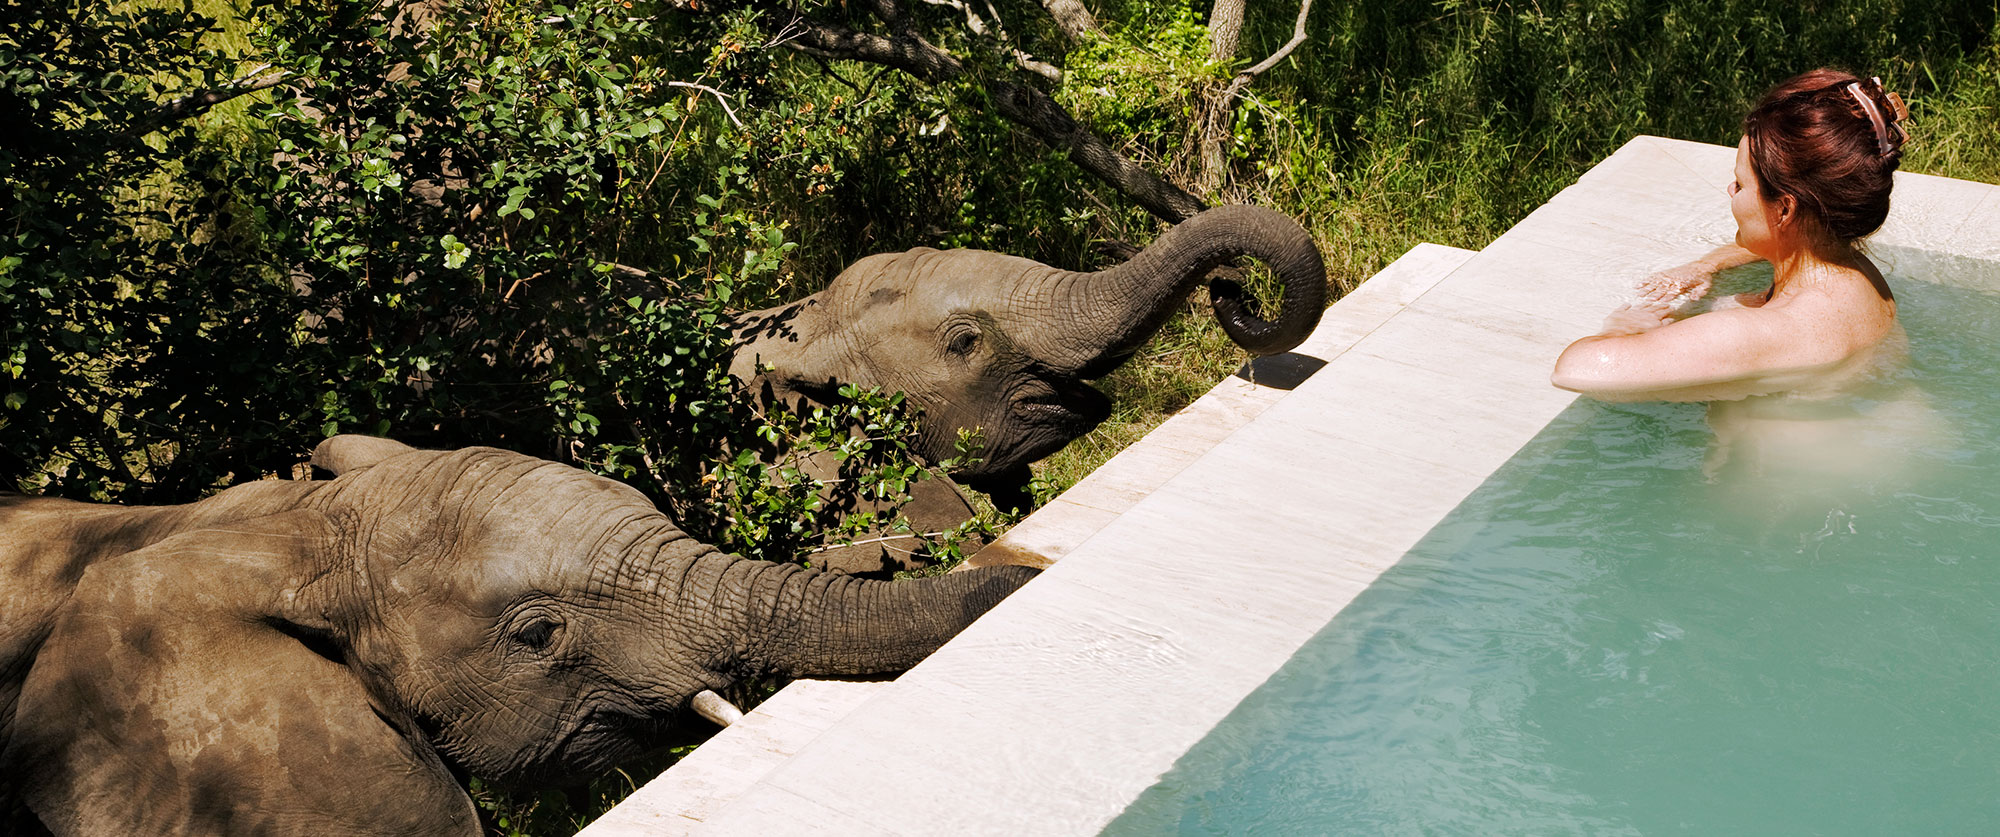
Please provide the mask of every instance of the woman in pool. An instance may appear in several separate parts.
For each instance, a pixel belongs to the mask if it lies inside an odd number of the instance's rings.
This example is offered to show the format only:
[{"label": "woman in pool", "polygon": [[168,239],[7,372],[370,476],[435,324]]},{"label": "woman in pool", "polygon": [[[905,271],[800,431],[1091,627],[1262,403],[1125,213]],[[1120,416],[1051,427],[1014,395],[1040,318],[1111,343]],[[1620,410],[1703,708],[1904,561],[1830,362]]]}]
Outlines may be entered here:
[{"label": "woman in pool", "polygon": [[[1641,301],[1612,312],[1602,333],[1577,340],[1560,356],[1552,376],[1553,385],[1608,401],[1718,401],[1780,393],[1833,395],[1868,375],[1902,344],[1894,298],[1877,267],[1856,247],[1858,240],[1878,229],[1887,215],[1893,173],[1900,161],[1907,110],[1879,81],[1821,68],[1791,78],[1770,90],[1746,117],[1730,191],[1737,240],[1691,263],[1655,275],[1641,286]],[[1769,260],[1775,273],[1769,289],[1721,300],[1708,312],[1677,320],[1675,301],[1706,296],[1718,271],[1759,260]]]}]

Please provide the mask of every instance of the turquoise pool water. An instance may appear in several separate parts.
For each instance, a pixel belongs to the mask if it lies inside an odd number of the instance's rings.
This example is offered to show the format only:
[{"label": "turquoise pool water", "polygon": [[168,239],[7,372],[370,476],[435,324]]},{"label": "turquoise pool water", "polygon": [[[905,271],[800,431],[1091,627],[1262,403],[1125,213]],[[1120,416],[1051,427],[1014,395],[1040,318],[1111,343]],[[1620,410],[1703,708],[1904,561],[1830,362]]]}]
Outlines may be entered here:
[{"label": "turquoise pool water", "polygon": [[2000,834],[2000,294],[1996,265],[1905,253],[1882,257],[1899,275],[1953,277],[1949,284],[1894,279],[1911,346],[1910,379],[1854,406],[1861,419],[1799,458],[1733,462],[1711,477],[1703,472],[1713,438],[1701,405],[1577,403],[1374,584],[1108,827],[1106,834]]}]

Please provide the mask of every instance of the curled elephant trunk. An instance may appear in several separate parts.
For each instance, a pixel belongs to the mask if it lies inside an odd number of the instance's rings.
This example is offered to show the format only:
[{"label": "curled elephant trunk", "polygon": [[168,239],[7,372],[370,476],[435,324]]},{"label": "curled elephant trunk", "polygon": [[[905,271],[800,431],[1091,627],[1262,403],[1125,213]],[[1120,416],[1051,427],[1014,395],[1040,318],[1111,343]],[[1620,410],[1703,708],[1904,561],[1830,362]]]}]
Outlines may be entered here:
[{"label": "curled elephant trunk", "polygon": [[1116,324],[1108,340],[1089,353],[1079,368],[1107,372],[1138,349],[1212,269],[1244,255],[1260,259],[1278,274],[1283,300],[1272,320],[1263,320],[1256,300],[1239,284],[1221,279],[1211,284],[1211,298],[1220,324],[1233,341],[1253,355],[1277,354],[1295,347],[1313,331],[1326,304],[1327,284],[1323,260],[1312,237],[1288,216],[1266,208],[1236,204],[1206,210],[1173,227],[1126,263],[1097,273],[1066,275],[1072,322]]},{"label": "curled elephant trunk", "polygon": [[890,582],[805,570],[795,566],[744,562],[743,569],[749,572],[751,611],[763,611],[750,627],[744,661],[757,668],[787,676],[833,676],[890,673],[909,669],[1039,572],[1035,569],[1017,566],[999,566],[930,578]]}]

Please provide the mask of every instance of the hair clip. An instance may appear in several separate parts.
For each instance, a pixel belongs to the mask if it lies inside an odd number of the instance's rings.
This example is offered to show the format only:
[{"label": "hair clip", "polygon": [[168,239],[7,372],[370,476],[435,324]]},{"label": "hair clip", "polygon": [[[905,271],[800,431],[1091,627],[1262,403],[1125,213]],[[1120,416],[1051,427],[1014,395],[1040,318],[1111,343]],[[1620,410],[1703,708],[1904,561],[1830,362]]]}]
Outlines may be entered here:
[{"label": "hair clip", "polygon": [[[1878,145],[1879,156],[1887,158],[1893,151],[1888,128],[1879,109],[1871,98],[1863,92],[1861,82],[1852,82],[1845,85],[1845,90],[1855,99],[1870,122]],[[1895,126],[1902,140],[1907,140],[1907,133],[1903,131],[1899,121]],[[1871,80],[1880,90],[1879,77]]]},{"label": "hair clip", "polygon": [[1909,109],[1899,94],[1887,90],[1882,85],[1878,76],[1872,79],[1878,89],[1882,90],[1884,98],[1893,114],[1892,122],[1896,128],[1903,142],[1907,142],[1910,136],[1908,129],[1905,124],[1910,118]]},{"label": "hair clip", "polygon": [[1899,94],[1885,91],[1884,96],[1894,114],[1893,122],[1900,123],[1907,121],[1910,116],[1908,108]]}]

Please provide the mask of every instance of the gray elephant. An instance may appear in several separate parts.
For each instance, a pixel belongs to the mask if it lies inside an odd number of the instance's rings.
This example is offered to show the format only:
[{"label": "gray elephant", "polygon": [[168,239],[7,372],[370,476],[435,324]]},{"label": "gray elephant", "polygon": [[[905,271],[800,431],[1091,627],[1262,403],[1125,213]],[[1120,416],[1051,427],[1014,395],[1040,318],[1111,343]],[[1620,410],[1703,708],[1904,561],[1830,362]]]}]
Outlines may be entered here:
[{"label": "gray elephant", "polygon": [[469,774],[507,783],[547,783],[589,773],[701,727],[689,706],[751,675],[850,675],[899,671],[912,665],[1034,575],[1018,566],[892,584],[743,559],[692,540],[632,488],[561,465],[491,448],[421,452],[387,440],[342,436],[319,445],[313,460],[338,475],[328,482],[250,482],[186,506],[129,508],[0,494],[0,790],[18,827],[24,806],[55,834],[478,834],[476,813],[458,778]]},{"label": "gray elephant", "polygon": [[1116,369],[1146,342],[1214,268],[1244,255],[1261,259],[1279,276],[1283,301],[1273,321],[1260,320],[1255,300],[1233,281],[1210,282],[1212,305],[1226,334],[1253,355],[1287,352],[1311,334],[1326,304],[1327,282],[1322,259],[1311,236],[1281,212],[1250,206],[1223,206],[1203,212],[1174,227],[1123,265],[1091,274],[1061,270],[1026,258],[985,251],[921,249],[867,257],[853,264],[817,295],[739,317],[732,374],[769,394],[828,402],[841,383],[903,392],[924,417],[918,453],[934,462],[952,458],[959,431],[978,429],[985,445],[980,462],[952,473],[956,480],[1011,506],[1029,477],[1028,466],[1096,427],[1109,413],[1108,399],[1087,383]]}]

